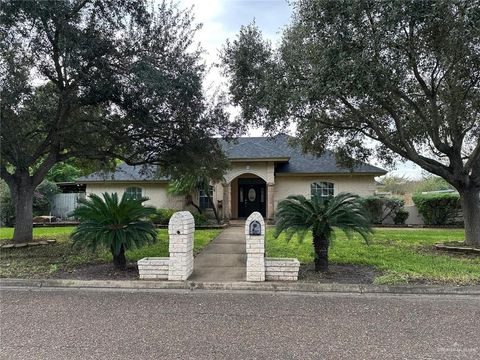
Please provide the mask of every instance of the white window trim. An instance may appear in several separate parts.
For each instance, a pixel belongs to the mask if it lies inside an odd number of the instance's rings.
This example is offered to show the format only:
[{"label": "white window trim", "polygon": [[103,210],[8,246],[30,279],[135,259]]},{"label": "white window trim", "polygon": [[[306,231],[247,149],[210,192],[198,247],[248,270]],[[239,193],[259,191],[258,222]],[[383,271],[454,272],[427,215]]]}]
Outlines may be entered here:
[{"label": "white window trim", "polygon": [[124,192],[128,195],[128,190],[131,189],[140,189],[140,197],[143,197],[144,195],[144,189],[142,187],[138,186],[129,186],[125,188]]},{"label": "white window trim", "polygon": [[[324,197],[335,196],[336,190],[335,183],[331,181],[321,180],[315,180],[317,181],[312,181],[310,184],[310,194],[312,197],[314,193],[313,188],[314,184],[316,187],[316,191],[320,191],[321,193],[321,197]],[[332,190],[332,194],[326,194],[330,189]],[[325,186],[320,186],[323,184]]]}]

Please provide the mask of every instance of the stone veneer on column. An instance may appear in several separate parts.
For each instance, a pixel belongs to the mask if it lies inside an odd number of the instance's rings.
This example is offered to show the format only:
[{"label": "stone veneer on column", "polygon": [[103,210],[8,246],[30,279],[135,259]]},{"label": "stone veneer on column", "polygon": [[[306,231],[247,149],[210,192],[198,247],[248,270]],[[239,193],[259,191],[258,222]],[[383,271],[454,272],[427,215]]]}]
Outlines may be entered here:
[{"label": "stone veneer on column", "polygon": [[175,213],[170,219],[168,228],[169,238],[169,246],[170,260],[169,265],[168,280],[187,280],[193,271],[193,245],[195,225],[193,215],[187,211],[181,211]]},{"label": "stone veneer on column", "polygon": [[[245,223],[246,248],[247,258],[247,281],[265,281],[265,260],[264,256],[265,252],[264,244],[265,234],[265,223],[262,215],[258,212],[253,212],[247,219]],[[250,235],[250,225],[253,221],[257,221],[261,227],[261,235]]]}]

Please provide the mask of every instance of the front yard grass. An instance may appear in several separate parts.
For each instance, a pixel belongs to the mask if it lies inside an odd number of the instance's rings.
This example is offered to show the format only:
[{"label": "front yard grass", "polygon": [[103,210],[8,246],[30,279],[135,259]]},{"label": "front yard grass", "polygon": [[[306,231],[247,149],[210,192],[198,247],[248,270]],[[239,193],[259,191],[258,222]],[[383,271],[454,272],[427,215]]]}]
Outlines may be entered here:
[{"label": "front yard grass", "polygon": [[[338,231],[329,252],[329,259],[331,264],[351,264],[372,266],[383,273],[375,279],[375,284],[430,283],[444,283],[464,285],[471,284],[480,284],[480,257],[451,254],[447,254],[434,249],[434,244],[438,242],[451,241],[464,241],[464,229],[416,229],[377,228],[367,246],[358,236],[349,241],[342,232]],[[303,243],[299,243],[297,238],[293,238],[288,244],[283,235],[278,239],[274,239],[273,234],[274,230],[270,227],[267,231],[266,246],[267,257],[297,257],[303,264],[313,262],[314,256],[311,237],[307,237]]]},{"label": "front yard grass", "polygon": [[[61,270],[68,271],[86,265],[93,264],[112,263],[112,257],[110,252],[104,249],[99,249],[93,253],[88,250],[78,250],[72,248],[72,242],[69,237],[75,227],[50,227],[46,228],[34,228],[34,239],[54,239],[58,242],[52,245],[31,247],[0,249],[0,277],[33,278],[41,278],[50,276]],[[127,251],[126,256],[128,261],[133,262],[145,257],[168,257],[168,234],[166,229],[158,229],[158,241],[154,244],[145,246],[141,248]],[[210,230],[199,230],[195,231],[194,252],[197,253],[222,231],[217,229]],[[10,241],[13,236],[13,228],[0,228],[0,244]]]}]

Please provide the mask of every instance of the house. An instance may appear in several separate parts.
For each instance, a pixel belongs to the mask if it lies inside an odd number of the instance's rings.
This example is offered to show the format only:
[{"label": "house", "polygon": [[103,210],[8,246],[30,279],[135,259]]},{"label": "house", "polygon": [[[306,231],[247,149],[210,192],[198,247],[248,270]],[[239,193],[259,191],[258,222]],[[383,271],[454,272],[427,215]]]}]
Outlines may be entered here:
[{"label": "house", "polygon": [[[268,219],[272,219],[278,202],[290,195],[309,195],[316,191],[325,196],[335,195],[341,192],[351,192],[362,196],[373,195],[376,188],[374,177],[386,174],[385,170],[363,163],[359,164],[352,169],[340,167],[336,162],[334,154],[328,151],[319,157],[303,153],[299,147],[290,144],[286,135],[280,135],[274,138],[260,137],[242,137],[232,142],[221,141],[222,148],[231,162],[231,167],[226,174],[223,182],[215,184],[211,187],[211,195],[223,218],[228,219],[244,218],[254,211],[258,211]],[[78,180],[78,182],[86,185],[86,194],[99,194],[106,192],[128,193],[132,196],[145,196],[150,199],[148,203],[158,208],[169,208],[182,209],[185,204],[183,197],[172,196],[167,193],[168,178],[157,176],[155,167],[131,166],[122,164],[112,173],[96,173]],[[197,194],[199,205],[207,209],[209,204],[207,196],[201,193]]]}]

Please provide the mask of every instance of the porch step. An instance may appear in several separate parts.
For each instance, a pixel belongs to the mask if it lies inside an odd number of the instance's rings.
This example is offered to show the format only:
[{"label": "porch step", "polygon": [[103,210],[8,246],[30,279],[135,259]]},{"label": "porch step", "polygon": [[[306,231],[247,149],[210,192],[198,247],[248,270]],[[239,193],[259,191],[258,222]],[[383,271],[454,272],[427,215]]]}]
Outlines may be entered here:
[{"label": "porch step", "polygon": [[230,220],[229,223],[230,227],[244,227],[245,225],[245,220]]}]

